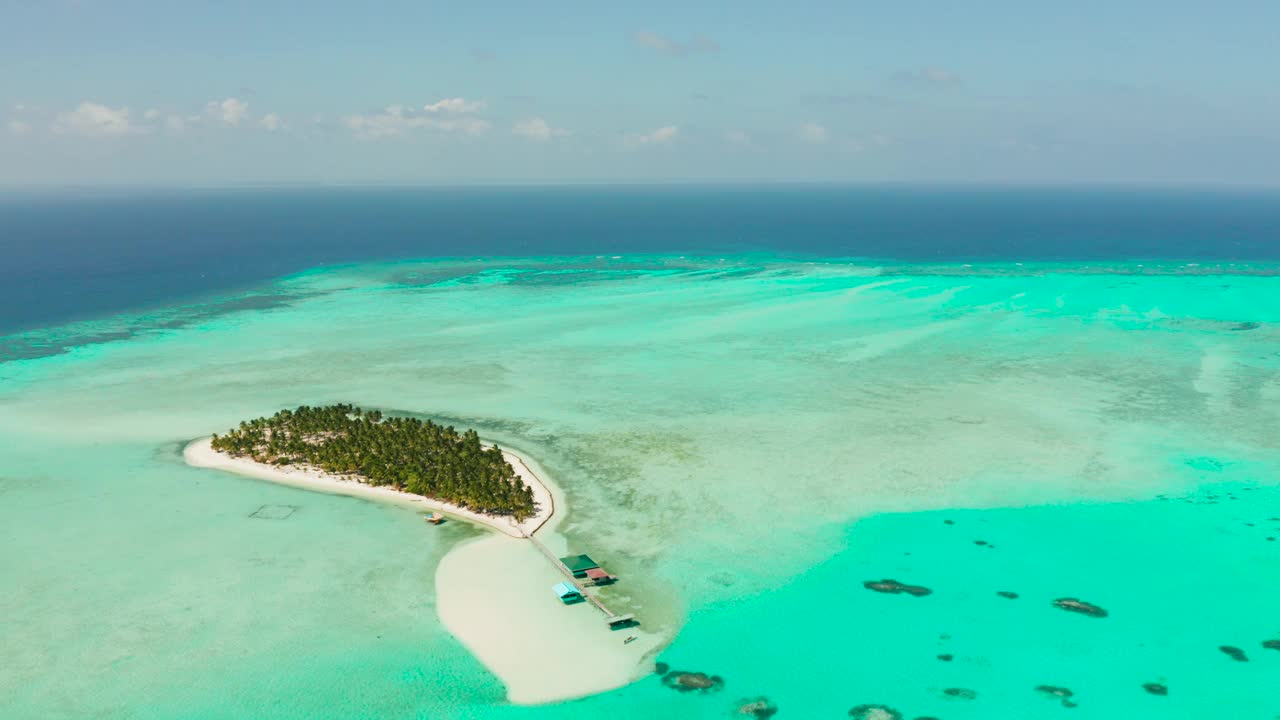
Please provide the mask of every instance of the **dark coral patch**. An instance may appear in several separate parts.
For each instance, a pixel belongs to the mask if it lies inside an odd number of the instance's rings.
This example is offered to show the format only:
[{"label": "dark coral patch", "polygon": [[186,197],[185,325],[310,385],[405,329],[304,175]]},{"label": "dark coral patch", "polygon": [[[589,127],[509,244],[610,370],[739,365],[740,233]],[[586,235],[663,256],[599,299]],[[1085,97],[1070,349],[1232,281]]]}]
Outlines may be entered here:
[{"label": "dark coral patch", "polygon": [[1069,698],[1073,696],[1074,692],[1068,688],[1056,686],[1042,685],[1036,688],[1037,692],[1059,698]]},{"label": "dark coral patch", "polygon": [[1078,705],[1071,699],[1074,695],[1073,691],[1067,688],[1058,686],[1041,685],[1036,688],[1036,691],[1044,695],[1057,699],[1063,707],[1069,708],[1073,708]]},{"label": "dark coral patch", "polygon": [[1219,650],[1235,661],[1242,662],[1248,662],[1248,658],[1246,654],[1242,649],[1232,646],[1220,646]]},{"label": "dark coral patch", "polygon": [[1261,643],[1263,648],[1268,649],[1276,650],[1280,650],[1280,639],[1276,639],[1272,640],[1266,640]]},{"label": "dark coral patch", "polygon": [[1108,616],[1108,612],[1104,609],[1096,605],[1074,598],[1061,598],[1054,601],[1054,606],[1068,611],[1086,615],[1091,617],[1102,618]]},{"label": "dark coral patch", "polygon": [[975,699],[977,696],[977,692],[973,690],[964,688],[947,688],[942,691],[944,695],[954,698],[963,699]]},{"label": "dark coral patch", "polygon": [[877,704],[866,704],[853,707],[849,711],[848,716],[853,720],[902,720],[904,716],[898,711],[890,706]]},{"label": "dark coral patch", "polygon": [[778,711],[778,707],[770,700],[767,697],[761,696],[760,697],[741,700],[738,705],[736,714],[741,715],[748,715],[756,718],[765,719],[773,717]]},{"label": "dark coral patch", "polygon": [[945,654],[940,654],[936,656],[938,660],[945,662],[950,662],[954,659],[954,655],[947,653],[943,653]]},{"label": "dark coral patch", "polygon": [[885,579],[878,581],[864,581],[863,586],[872,591],[888,594],[907,594],[916,597],[921,597],[931,594],[932,590],[926,587],[901,583],[892,579]]},{"label": "dark coral patch", "polygon": [[1142,685],[1143,689],[1150,694],[1160,696],[1168,696],[1168,689],[1166,685],[1159,683],[1149,682]]},{"label": "dark coral patch", "polygon": [[704,693],[715,692],[723,688],[725,682],[718,676],[709,675],[699,672],[671,671],[663,676],[662,681],[665,686],[680,692],[699,692]]}]

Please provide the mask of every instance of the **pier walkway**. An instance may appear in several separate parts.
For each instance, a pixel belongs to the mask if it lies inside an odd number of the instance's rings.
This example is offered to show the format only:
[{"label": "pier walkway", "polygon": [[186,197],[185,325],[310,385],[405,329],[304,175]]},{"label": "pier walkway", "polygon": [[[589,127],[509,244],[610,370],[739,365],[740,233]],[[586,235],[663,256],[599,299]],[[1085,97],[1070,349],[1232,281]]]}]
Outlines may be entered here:
[{"label": "pier walkway", "polygon": [[613,629],[616,623],[627,623],[615,627],[624,627],[637,623],[631,615],[617,616],[596,596],[588,592],[586,587],[578,582],[571,571],[534,535],[543,528],[556,512],[555,495],[520,457],[510,452],[510,457],[515,458],[531,480],[537,484],[542,492],[537,494],[548,504],[548,512],[536,526],[528,530],[513,522],[515,530],[522,536],[529,541],[566,577],[568,582],[587,600],[605,615],[606,620]]},{"label": "pier walkway", "polygon": [[565,575],[567,579],[580,593],[609,619],[616,617],[594,594],[588,593],[586,589],[547,547],[539,540],[530,533],[524,536],[558,569]]}]

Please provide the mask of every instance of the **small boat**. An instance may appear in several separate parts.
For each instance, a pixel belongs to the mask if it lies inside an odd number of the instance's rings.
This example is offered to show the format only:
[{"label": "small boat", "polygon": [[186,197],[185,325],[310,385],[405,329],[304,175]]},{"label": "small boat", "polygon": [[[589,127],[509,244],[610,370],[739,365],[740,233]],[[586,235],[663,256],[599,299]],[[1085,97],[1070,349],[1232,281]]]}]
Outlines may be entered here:
[{"label": "small boat", "polygon": [[628,636],[624,641],[624,645],[628,644],[636,640],[638,638],[635,636]]},{"label": "small boat", "polygon": [[432,512],[424,516],[425,521],[434,525],[439,525],[445,520],[444,516],[438,513]]}]

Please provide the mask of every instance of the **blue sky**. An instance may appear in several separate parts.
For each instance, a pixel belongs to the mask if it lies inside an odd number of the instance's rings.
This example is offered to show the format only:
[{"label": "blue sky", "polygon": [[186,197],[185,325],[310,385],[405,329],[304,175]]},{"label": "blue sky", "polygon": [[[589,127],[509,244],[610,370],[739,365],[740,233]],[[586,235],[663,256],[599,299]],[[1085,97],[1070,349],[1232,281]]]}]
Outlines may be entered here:
[{"label": "blue sky", "polygon": [[0,183],[8,184],[370,182],[412,183],[755,180],[1232,184],[1280,185],[1280,2],[1235,0],[1216,3],[1142,0],[1055,2],[801,2],[649,3],[407,2],[154,2],[99,0],[0,0]]}]

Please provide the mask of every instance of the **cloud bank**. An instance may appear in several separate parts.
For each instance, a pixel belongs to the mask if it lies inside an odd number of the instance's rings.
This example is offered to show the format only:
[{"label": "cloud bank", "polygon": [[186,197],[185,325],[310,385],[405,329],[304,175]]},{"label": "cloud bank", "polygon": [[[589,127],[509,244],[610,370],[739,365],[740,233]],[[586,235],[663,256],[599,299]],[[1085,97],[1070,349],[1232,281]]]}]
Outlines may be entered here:
[{"label": "cloud bank", "polygon": [[632,146],[659,145],[668,143],[675,139],[679,134],[679,130],[678,126],[668,125],[653,130],[647,133],[635,133],[631,134],[626,137],[626,143]]},{"label": "cloud bank", "polygon": [[632,34],[632,41],[637,45],[657,52],[664,55],[680,57],[701,53],[712,53],[720,50],[719,44],[714,40],[706,36],[696,35],[688,42],[682,42],[647,31],[638,31]]},{"label": "cloud bank", "polygon": [[512,129],[514,135],[538,141],[546,141],[556,137],[563,137],[570,134],[566,129],[552,127],[546,120],[540,118],[529,118],[515,123]]},{"label": "cloud bank", "polygon": [[896,83],[905,87],[924,89],[938,89],[959,86],[963,80],[956,74],[940,67],[926,67],[921,69],[902,71],[894,74],[891,79]]},{"label": "cloud bank", "polygon": [[72,111],[60,113],[55,117],[53,129],[56,133],[89,137],[111,137],[122,136],[140,132],[140,129],[131,124],[128,107],[113,108],[100,104],[86,101],[81,103]]},{"label": "cloud bank", "polygon": [[360,138],[370,140],[399,136],[414,130],[431,130],[444,133],[457,133],[474,136],[483,134],[491,128],[490,122],[470,115],[486,106],[482,101],[471,101],[460,98],[450,98],[425,105],[419,110],[398,105],[391,105],[376,113],[346,116],[342,123]]}]

